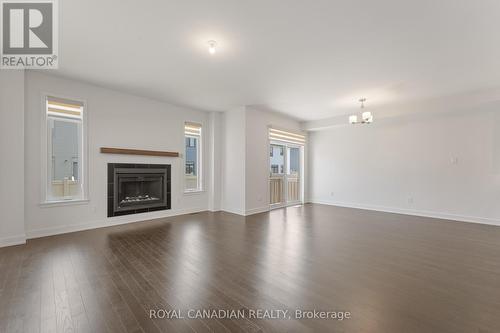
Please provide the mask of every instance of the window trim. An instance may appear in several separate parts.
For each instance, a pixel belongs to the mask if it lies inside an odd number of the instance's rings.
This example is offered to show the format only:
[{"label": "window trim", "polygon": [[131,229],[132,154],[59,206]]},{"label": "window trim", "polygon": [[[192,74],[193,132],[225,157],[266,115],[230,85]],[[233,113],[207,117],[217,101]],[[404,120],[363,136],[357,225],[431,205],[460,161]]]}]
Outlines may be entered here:
[{"label": "window trim", "polygon": [[[183,145],[184,155],[182,172],[183,176],[183,190],[184,194],[193,194],[200,193],[204,192],[204,182],[203,171],[204,173],[203,164],[203,135],[204,127],[202,123],[185,120],[183,130]],[[196,189],[186,189],[186,175],[185,171],[186,163],[186,138],[196,138],[198,141],[196,146],[197,156],[197,168],[198,185]],[[200,129],[200,135],[191,135],[185,133],[185,126],[189,124],[195,124],[199,125]]]},{"label": "window trim", "polygon": [[[41,128],[41,138],[40,142],[41,146],[41,183],[40,204],[44,206],[59,206],[68,203],[89,203],[89,160],[88,135],[88,118],[89,120],[88,104],[85,99],[69,96],[63,94],[48,92],[41,92],[40,102],[41,104],[41,120],[40,124]],[[82,145],[81,150],[81,176],[81,195],[71,199],[51,198],[50,193],[49,182],[51,178],[49,164],[49,139],[48,118],[46,102],[48,97],[52,97],[69,100],[81,103],[83,106],[82,121],[82,136],[81,141]]]}]

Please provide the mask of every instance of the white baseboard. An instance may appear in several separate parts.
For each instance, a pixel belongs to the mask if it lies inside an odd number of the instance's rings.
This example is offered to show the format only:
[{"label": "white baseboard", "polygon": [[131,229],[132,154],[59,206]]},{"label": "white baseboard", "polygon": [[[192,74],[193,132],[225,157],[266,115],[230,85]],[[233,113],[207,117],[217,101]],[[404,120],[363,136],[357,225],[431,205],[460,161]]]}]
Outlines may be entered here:
[{"label": "white baseboard", "polygon": [[[114,217],[82,224],[29,230],[26,235],[22,235],[0,238],[0,247],[25,244],[27,239],[49,236],[73,232],[113,226],[146,221],[161,218],[207,211],[205,207],[160,211],[155,212]],[[315,204],[320,204],[343,207],[376,211],[434,218],[500,226],[500,220],[490,218],[466,216],[446,213],[413,210],[381,206],[341,202],[335,202],[316,199],[312,199],[308,202]],[[269,211],[269,206],[250,209],[245,211],[235,210],[225,208],[224,211],[242,216],[246,216]]]},{"label": "white baseboard", "polygon": [[26,242],[26,236],[24,235],[16,235],[18,236],[13,236],[0,238],[0,248],[9,246],[25,244]]},{"label": "white baseboard", "polygon": [[269,206],[264,206],[266,207],[261,207],[250,209],[243,211],[238,209],[224,208],[223,207],[222,211],[238,215],[243,216],[247,216],[256,214],[269,211],[270,210]]},{"label": "white baseboard", "polygon": [[245,216],[247,216],[260,213],[266,212],[270,210],[270,209],[269,205],[266,206],[249,209],[248,208],[245,212]]},{"label": "white baseboard", "polygon": [[168,217],[195,213],[200,212],[207,211],[207,207],[199,207],[201,208],[196,208],[172,210],[168,210],[137,214],[120,216],[108,218],[101,220],[82,224],[36,229],[27,231],[26,239],[30,239],[49,236],[79,231],[101,228],[126,224],[131,223],[148,221],[150,220]]},{"label": "white baseboard", "polygon": [[237,209],[230,208],[224,207],[226,208],[222,208],[221,211],[238,215],[245,216],[245,212],[241,210]]},{"label": "white baseboard", "polygon": [[376,211],[408,215],[441,219],[465,222],[500,226],[500,220],[491,218],[468,216],[446,213],[427,211],[405,209],[373,205],[341,202],[320,200],[321,199],[310,199],[309,202],[315,204],[321,204],[342,207]]}]

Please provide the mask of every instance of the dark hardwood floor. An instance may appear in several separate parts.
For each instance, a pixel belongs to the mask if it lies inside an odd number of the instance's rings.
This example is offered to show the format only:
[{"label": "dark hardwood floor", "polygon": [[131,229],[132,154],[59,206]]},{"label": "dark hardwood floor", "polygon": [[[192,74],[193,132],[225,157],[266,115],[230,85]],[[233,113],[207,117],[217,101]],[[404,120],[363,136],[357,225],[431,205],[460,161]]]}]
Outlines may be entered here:
[{"label": "dark hardwood floor", "polygon": [[[0,249],[0,332],[236,332],[240,331],[293,332],[321,331],[344,332],[500,332],[500,227],[464,223],[317,205],[305,205],[244,217],[226,213],[202,213],[30,240],[27,244]],[[150,309],[180,309],[183,316],[190,309],[288,309],[293,316],[289,319],[149,319]],[[351,318],[340,321],[329,319],[294,319],[295,309],[351,312]]]}]

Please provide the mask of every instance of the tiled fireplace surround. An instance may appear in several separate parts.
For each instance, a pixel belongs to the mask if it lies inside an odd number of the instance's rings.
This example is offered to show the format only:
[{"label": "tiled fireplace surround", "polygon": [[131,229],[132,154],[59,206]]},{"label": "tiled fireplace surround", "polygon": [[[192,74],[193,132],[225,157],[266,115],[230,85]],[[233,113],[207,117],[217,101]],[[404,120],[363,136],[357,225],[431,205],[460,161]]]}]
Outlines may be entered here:
[{"label": "tiled fireplace surround", "polygon": [[171,209],[171,165],[165,164],[141,164],[119,163],[108,163],[107,209],[109,217],[163,210]]}]

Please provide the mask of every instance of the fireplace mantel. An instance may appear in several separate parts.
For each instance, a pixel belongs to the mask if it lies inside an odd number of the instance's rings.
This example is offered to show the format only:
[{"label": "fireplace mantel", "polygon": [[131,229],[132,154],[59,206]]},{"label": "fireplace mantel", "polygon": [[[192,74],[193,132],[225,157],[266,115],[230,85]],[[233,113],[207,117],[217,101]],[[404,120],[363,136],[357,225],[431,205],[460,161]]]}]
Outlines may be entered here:
[{"label": "fireplace mantel", "polygon": [[144,150],[135,149],[117,148],[101,147],[100,150],[101,153],[110,154],[122,154],[137,155],[154,156],[175,157],[179,157],[179,152],[162,151]]}]

